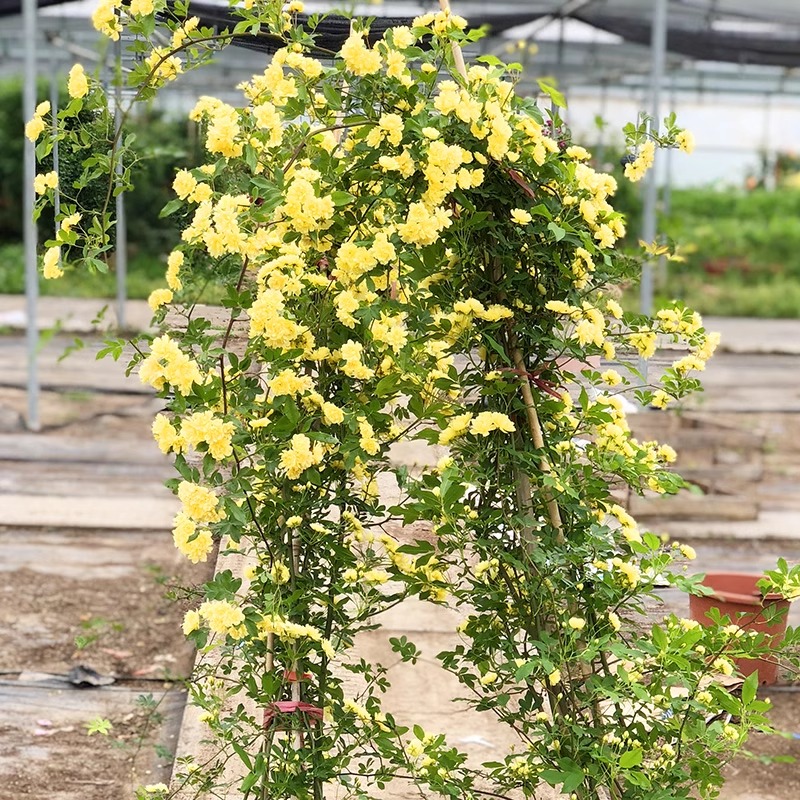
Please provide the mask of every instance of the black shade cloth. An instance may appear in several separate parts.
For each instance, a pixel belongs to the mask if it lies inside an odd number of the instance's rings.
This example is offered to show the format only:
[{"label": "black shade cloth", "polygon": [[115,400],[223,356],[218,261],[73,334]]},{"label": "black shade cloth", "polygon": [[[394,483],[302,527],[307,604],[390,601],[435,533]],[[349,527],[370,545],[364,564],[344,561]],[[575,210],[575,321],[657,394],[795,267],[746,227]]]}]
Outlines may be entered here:
[{"label": "black shade cloth", "polygon": [[[320,56],[329,55],[338,51],[350,34],[350,19],[342,16],[326,15],[314,30],[315,42],[314,54]],[[199,17],[201,27],[209,27],[219,31],[232,28],[242,19],[225,7],[199,2],[190,2],[188,14]],[[542,14],[535,12],[521,12],[513,14],[472,14],[469,20],[469,27],[473,29],[487,26],[493,35],[539,18]],[[273,54],[285,44],[280,37],[264,32],[254,35],[233,36],[234,45]],[[371,45],[380,40],[387,29],[401,25],[410,25],[415,17],[376,17],[371,24],[367,39]],[[298,26],[307,27],[309,14],[295,14]]]},{"label": "black shade cloth", "polygon": [[[667,49],[671,52],[696,59],[744,64],[758,64],[785,67],[800,67],[800,33],[791,34],[792,28],[785,25],[785,33],[772,36],[758,32],[734,32],[697,25],[698,19],[693,20],[694,27],[676,24],[675,19],[669,19]],[[614,4],[604,5],[605,11],[590,3],[565,16],[579,20],[591,26],[619,36],[627,42],[649,46],[651,34],[650,19],[640,12],[625,14],[621,3],[619,13],[608,13]],[[522,11],[509,14],[471,14],[469,24],[474,28],[486,25],[494,35],[544,16],[542,11]],[[329,15],[316,30],[319,55],[339,50],[349,33],[350,20]],[[189,11],[200,18],[201,25],[219,30],[232,28],[238,20],[227,7],[199,2],[191,2]],[[270,53],[282,47],[282,40],[268,34],[234,37],[237,45]],[[388,27],[410,23],[412,18],[393,18],[377,17],[372,24],[369,38],[372,43],[380,38]],[[0,0],[0,17],[21,13],[21,0]],[[755,3],[748,15],[749,21],[770,21],[768,2],[761,11]],[[39,7],[59,5],[71,0],[38,0]],[[297,15],[300,25],[307,21],[307,15]]]}]

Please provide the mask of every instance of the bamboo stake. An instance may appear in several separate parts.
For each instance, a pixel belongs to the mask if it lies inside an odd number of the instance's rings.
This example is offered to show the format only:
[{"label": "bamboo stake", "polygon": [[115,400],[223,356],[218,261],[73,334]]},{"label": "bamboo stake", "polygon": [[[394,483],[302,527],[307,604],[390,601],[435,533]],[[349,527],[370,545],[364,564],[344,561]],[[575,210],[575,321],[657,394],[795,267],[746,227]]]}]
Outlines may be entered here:
[{"label": "bamboo stake", "polygon": [[[526,411],[526,415],[534,446],[538,449],[544,448],[544,441],[541,426],[539,420],[524,358],[519,348],[513,348],[512,355],[516,370],[520,380],[520,387]],[[564,541],[563,528],[559,507],[553,496],[549,487],[542,487],[551,523],[557,532],[557,540],[560,544]],[[542,454],[539,464],[543,474],[553,474],[547,458]]]},{"label": "bamboo stake", "polygon": [[[460,46],[455,42],[451,42],[451,47],[456,69],[466,81],[467,75],[463,53]],[[447,14],[451,13],[449,0],[439,0],[439,4],[442,11]]]},{"label": "bamboo stake", "polygon": [[[523,356],[519,349],[515,348],[512,355],[520,380],[520,387],[525,405],[528,424],[534,444],[537,449],[542,449],[544,445],[543,436]],[[550,521],[557,533],[557,541],[563,542],[563,527],[559,507],[548,487],[544,487],[545,498]],[[463,78],[467,77],[465,64],[461,48],[455,41],[451,44],[456,69]],[[530,496],[530,482],[526,475],[524,480],[517,489],[522,493],[527,486],[527,496],[525,504],[528,504]],[[540,460],[540,468],[543,473],[551,474],[552,470],[546,458],[542,456]],[[446,13],[451,13],[449,0],[439,0],[440,9]]]}]

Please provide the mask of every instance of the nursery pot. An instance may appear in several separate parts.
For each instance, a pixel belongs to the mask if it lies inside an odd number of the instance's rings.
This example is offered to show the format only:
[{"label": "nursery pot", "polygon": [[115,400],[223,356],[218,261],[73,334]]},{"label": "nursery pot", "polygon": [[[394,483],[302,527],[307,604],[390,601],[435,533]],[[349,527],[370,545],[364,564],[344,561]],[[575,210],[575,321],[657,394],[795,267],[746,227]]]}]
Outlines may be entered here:
[{"label": "nursery pot", "polygon": [[[763,576],[743,573],[708,573],[701,583],[713,590],[713,594],[702,597],[690,595],[690,617],[708,627],[713,623],[706,615],[710,609],[716,608],[722,616],[728,616],[732,622],[747,630],[753,630],[767,634],[776,645],[780,643],[787,626],[789,601],[778,595],[763,595],[756,585]],[[758,670],[759,684],[773,684],[777,681],[778,663],[764,660],[736,659],[737,667],[745,677]],[[783,612],[778,620],[767,622],[764,617],[764,611],[767,607],[772,614],[776,608]]]}]

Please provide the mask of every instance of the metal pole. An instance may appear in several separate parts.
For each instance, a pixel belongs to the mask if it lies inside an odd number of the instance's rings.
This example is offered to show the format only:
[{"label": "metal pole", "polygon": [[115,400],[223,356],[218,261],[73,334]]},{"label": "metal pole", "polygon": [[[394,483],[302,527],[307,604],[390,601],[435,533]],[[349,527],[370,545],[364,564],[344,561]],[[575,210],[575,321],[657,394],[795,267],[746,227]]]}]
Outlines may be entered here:
[{"label": "metal pole", "polygon": [[[56,63],[54,59],[51,63],[50,88],[51,118],[52,122],[51,129],[53,137],[53,146],[52,153],[53,169],[57,174],[59,171],[59,143],[56,137],[58,128],[57,116],[59,108],[59,78]],[[60,211],[60,184],[54,191],[54,206],[55,234],[57,235],[59,227],[58,218]]]},{"label": "metal pole", "polygon": [[[127,235],[124,193],[120,192],[116,198],[116,259],[117,281],[117,322],[119,330],[124,330],[126,326],[126,292],[127,270]],[[122,124],[122,72],[121,68],[122,56],[122,37],[116,41],[115,54],[116,61],[115,68],[115,128],[117,131]],[[115,169],[119,181],[123,172],[122,158],[118,158]]]},{"label": "metal pole", "polygon": [[[660,96],[665,64],[667,33],[667,0],[654,0],[654,10],[651,35],[651,87],[650,85],[652,126],[658,126],[660,114]],[[657,208],[657,179],[655,169],[650,169],[645,186],[642,229],[642,239],[649,243],[655,241],[657,224],[656,216]],[[648,260],[643,266],[640,294],[640,312],[649,316],[652,312],[654,290],[653,285],[653,262]]]},{"label": "metal pole", "polygon": [[[27,384],[27,396],[28,404],[27,427],[34,432],[40,430],[39,405],[39,382],[37,358],[39,342],[38,327],[38,295],[37,226],[33,219],[35,199],[33,185],[36,172],[35,145],[26,136],[24,140],[23,231],[25,270],[26,304]],[[23,0],[24,69],[23,112],[24,121],[30,120],[34,115],[36,103],[37,0]]]}]

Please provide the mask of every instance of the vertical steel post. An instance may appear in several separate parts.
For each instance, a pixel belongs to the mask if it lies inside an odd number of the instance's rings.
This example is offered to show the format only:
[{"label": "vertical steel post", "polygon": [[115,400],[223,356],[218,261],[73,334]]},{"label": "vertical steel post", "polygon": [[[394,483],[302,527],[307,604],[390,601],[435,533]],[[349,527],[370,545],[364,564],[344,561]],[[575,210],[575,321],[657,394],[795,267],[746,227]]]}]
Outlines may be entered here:
[{"label": "vertical steel post", "polygon": [[[117,325],[120,330],[124,330],[126,326],[127,272],[127,234],[124,193],[120,192],[116,198],[116,250],[117,292]],[[122,124],[122,36],[116,41],[115,52],[115,128],[117,131]],[[119,184],[123,171],[122,159],[118,157],[115,168]],[[120,136],[120,145],[123,138]]]},{"label": "vertical steel post", "polygon": [[[668,0],[654,0],[654,9],[651,34],[651,58],[650,111],[653,120],[651,125],[658,129],[660,114],[661,87],[665,69],[667,34],[667,10]],[[658,187],[656,171],[654,167],[649,173],[644,189],[643,219],[641,232],[643,240],[649,243],[655,241],[657,230],[657,193]],[[640,312],[648,315],[652,313],[654,288],[653,283],[653,263],[649,260],[643,266],[642,278],[640,288]]]},{"label": "vertical steel post", "polygon": [[[51,131],[54,139],[52,153],[53,169],[57,174],[59,171],[59,143],[56,137],[58,125],[57,120],[57,116],[59,108],[59,78],[57,64],[54,58],[51,62],[50,89],[51,119],[52,120]],[[57,234],[59,227],[57,219],[60,213],[60,184],[54,191],[54,219],[56,220],[54,234]]]},{"label": "vertical steel post", "polygon": [[[27,388],[27,427],[34,432],[40,430],[39,405],[39,382],[37,356],[39,343],[38,324],[38,297],[37,226],[33,219],[33,213],[35,201],[33,185],[36,172],[35,145],[26,137],[24,141],[23,229],[26,299]],[[31,119],[35,113],[37,81],[36,56],[37,44],[37,19],[38,7],[37,0],[22,0],[24,52],[23,123]]]}]

